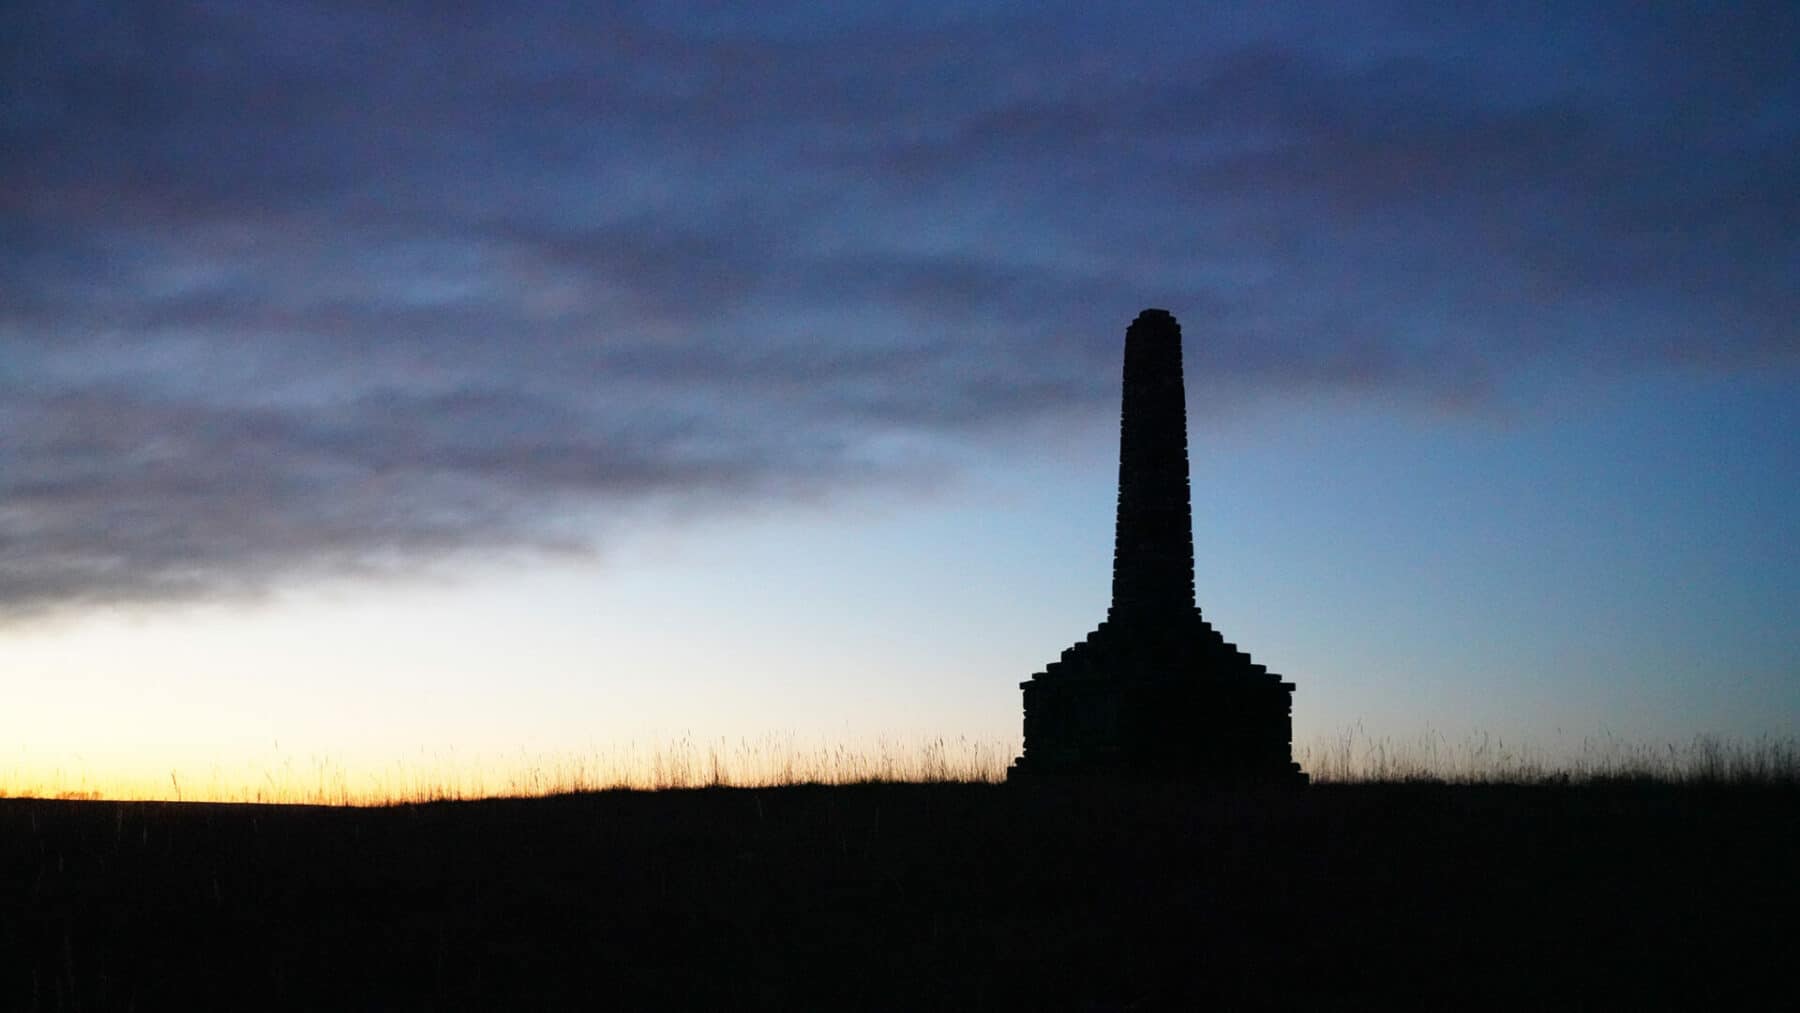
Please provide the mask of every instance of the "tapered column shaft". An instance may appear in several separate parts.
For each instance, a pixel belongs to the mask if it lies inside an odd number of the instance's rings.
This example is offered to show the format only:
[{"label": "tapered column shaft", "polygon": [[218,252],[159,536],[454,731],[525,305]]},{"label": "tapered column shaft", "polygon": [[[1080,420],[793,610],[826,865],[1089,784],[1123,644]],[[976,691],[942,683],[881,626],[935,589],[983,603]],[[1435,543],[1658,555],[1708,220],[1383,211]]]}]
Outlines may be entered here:
[{"label": "tapered column shaft", "polygon": [[1155,622],[1194,608],[1194,568],[1180,327],[1167,311],[1151,309],[1140,314],[1127,330],[1124,362],[1119,485],[1110,618],[1123,623]]}]

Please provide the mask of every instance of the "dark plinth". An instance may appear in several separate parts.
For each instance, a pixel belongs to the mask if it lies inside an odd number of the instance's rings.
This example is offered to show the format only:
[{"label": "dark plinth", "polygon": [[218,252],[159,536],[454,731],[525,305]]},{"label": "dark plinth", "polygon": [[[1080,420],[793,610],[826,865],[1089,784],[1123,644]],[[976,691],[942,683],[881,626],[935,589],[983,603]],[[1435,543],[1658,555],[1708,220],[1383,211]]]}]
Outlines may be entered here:
[{"label": "dark plinth", "polygon": [[1194,601],[1194,566],[1180,328],[1169,312],[1152,309],[1143,311],[1128,329],[1125,346],[1119,486],[1111,608],[1100,626],[1021,686],[1024,693],[1024,752],[1008,771],[1011,778],[1039,775],[1120,775],[1214,781],[1304,783],[1306,777],[1291,757],[1291,703],[1294,686],[1253,661],[1206,622]]}]

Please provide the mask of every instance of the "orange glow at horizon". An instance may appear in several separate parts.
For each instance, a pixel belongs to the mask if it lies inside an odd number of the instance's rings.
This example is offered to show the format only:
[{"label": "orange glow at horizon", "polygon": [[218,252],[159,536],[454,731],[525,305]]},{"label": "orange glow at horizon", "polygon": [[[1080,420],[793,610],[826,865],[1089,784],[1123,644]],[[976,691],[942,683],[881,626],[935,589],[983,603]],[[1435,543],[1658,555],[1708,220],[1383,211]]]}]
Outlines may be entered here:
[{"label": "orange glow at horizon", "polygon": [[654,746],[634,744],[576,752],[459,755],[453,751],[345,761],[326,756],[294,757],[273,752],[241,762],[181,760],[178,753],[160,757],[174,762],[133,764],[116,757],[76,769],[63,763],[21,764],[0,768],[0,797],[101,800],[348,805],[375,805],[455,799],[538,796],[619,788],[646,789],[716,786],[757,787],[799,783],[838,784],[872,780],[933,781],[995,781],[1020,749],[1017,740],[877,739],[851,743],[802,742],[791,736],[770,735],[755,739],[700,741],[684,738]]}]

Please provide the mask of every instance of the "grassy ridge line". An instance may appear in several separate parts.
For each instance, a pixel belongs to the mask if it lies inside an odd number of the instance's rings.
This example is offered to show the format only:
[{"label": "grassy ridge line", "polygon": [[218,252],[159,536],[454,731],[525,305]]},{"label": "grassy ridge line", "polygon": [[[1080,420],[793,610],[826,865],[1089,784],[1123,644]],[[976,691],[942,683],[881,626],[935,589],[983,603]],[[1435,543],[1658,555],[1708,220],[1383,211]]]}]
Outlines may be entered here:
[{"label": "grassy ridge line", "polygon": [[1700,734],[1684,742],[1635,742],[1608,735],[1584,737],[1576,747],[1553,750],[1529,743],[1516,744],[1482,733],[1453,743],[1433,731],[1409,742],[1369,737],[1357,725],[1330,738],[1296,750],[1296,757],[1317,783],[1376,783],[1428,781],[1456,784],[1529,784],[1551,782],[1649,781],[1676,784],[1725,783],[1787,785],[1800,784],[1800,736],[1762,736],[1748,740]]},{"label": "grassy ridge line", "polygon": [[[882,742],[864,751],[842,745],[801,748],[790,739],[696,742],[686,737],[655,749],[456,760],[354,773],[325,758],[297,768],[291,761],[248,782],[228,780],[215,770],[211,779],[195,779],[174,771],[163,781],[106,781],[84,774],[0,779],[0,797],[346,805],[381,805],[504,797],[538,797],[614,789],[658,790],[714,786],[757,787],[883,783],[998,783],[1018,748],[1013,742],[933,739],[905,746]],[[1603,737],[1584,739],[1578,750],[1559,754],[1482,735],[1453,744],[1432,733],[1410,742],[1368,737],[1355,726],[1332,738],[1297,749],[1296,756],[1318,784],[1437,782],[1452,784],[1515,784],[1644,781],[1673,784],[1800,784],[1800,739],[1763,737],[1749,741],[1699,735],[1686,743],[1651,745]]]},{"label": "grassy ridge line", "polygon": [[108,778],[88,772],[57,771],[34,777],[0,772],[0,797],[348,805],[378,805],[503,797],[536,797],[623,788],[648,790],[712,786],[763,787],[804,784],[915,783],[994,783],[1003,780],[1006,766],[1018,752],[1017,742],[938,738],[902,744],[880,739],[862,749],[835,743],[805,746],[789,737],[769,736],[755,740],[697,742],[686,736],[666,745],[505,756],[422,755],[419,763],[397,762],[373,769],[352,770],[330,758],[316,757],[301,765],[289,760],[234,778],[215,768],[203,779],[176,770],[155,778]]}]

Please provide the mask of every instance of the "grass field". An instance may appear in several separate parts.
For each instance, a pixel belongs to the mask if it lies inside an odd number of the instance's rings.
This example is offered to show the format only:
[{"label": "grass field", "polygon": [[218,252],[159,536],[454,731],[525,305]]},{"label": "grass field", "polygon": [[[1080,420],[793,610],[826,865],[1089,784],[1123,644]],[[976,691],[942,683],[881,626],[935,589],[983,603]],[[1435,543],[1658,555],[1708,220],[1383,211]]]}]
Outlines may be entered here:
[{"label": "grass field", "polygon": [[9,784],[0,804],[0,1009],[39,1011],[135,1009],[833,1009],[975,1010],[1741,1008],[1800,967],[1800,751],[1793,740],[1696,740],[1651,748],[1597,738],[1561,755],[1489,741],[1392,743],[1350,731],[1296,751],[1315,779],[1308,789],[1256,791],[1145,783],[999,784],[1014,745],[963,740],[806,749],[780,738],[735,744],[681,741],[649,750],[422,765],[361,782],[327,763],[294,766],[247,793],[224,782],[142,786],[147,801],[89,800],[80,787]]},{"label": "grass field", "polygon": [[217,1009],[565,1009],[968,1010],[1748,1008],[1760,994],[1787,995],[1800,957],[1800,791],[1792,782],[1610,779],[1566,784],[1330,783],[1282,792],[1210,791],[1174,785],[1063,783],[1010,786],[961,782],[597,792],[553,797],[368,807],[0,800],[0,1010]]}]

